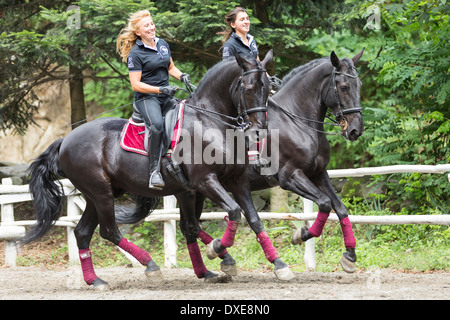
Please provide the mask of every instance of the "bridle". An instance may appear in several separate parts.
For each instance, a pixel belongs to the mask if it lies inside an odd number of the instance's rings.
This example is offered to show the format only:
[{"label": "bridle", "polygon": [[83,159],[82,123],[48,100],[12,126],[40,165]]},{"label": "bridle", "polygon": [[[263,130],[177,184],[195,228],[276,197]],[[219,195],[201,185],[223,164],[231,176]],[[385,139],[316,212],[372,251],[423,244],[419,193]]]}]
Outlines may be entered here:
[{"label": "bridle", "polygon": [[336,101],[337,107],[337,111],[334,115],[336,119],[340,124],[343,130],[346,130],[347,126],[347,121],[344,115],[354,113],[362,113],[363,110],[362,107],[358,107],[343,109],[339,97],[338,93],[335,79],[336,75],[341,75],[356,79],[358,78],[358,74],[352,75],[348,73],[340,72],[334,67],[329,84],[325,97],[322,102],[328,109],[333,109],[326,105],[326,100],[332,84],[333,85],[334,95]]},{"label": "bridle", "polygon": [[[257,67],[259,68],[246,71],[242,70],[241,75],[238,79],[236,84],[230,91],[231,96],[233,101],[233,105],[237,108],[238,113],[238,117],[233,117],[216,111],[203,108],[187,103],[184,104],[198,112],[208,116],[235,130],[244,131],[251,127],[252,124],[250,120],[248,115],[255,112],[267,112],[268,108],[267,105],[248,109],[245,97],[245,87],[243,79],[247,74],[255,73],[266,72],[266,69],[261,68]],[[240,95],[237,104],[234,101],[234,97],[238,89],[240,90]],[[233,124],[222,119],[223,118],[229,120],[237,124],[238,125]],[[174,98],[178,100],[180,99]]]},{"label": "bridle", "polygon": [[236,85],[232,91],[230,88],[230,93],[232,97],[234,97],[239,87],[240,92],[240,96],[236,107],[238,112],[237,122],[240,127],[240,130],[244,131],[248,129],[252,124],[249,118],[249,114],[257,112],[267,112],[268,108],[267,105],[267,101],[265,106],[261,106],[248,109],[247,104],[245,97],[245,93],[244,76],[254,73],[266,72],[266,69],[258,68],[259,69],[254,69],[247,71],[242,70],[241,76],[240,76]]}]

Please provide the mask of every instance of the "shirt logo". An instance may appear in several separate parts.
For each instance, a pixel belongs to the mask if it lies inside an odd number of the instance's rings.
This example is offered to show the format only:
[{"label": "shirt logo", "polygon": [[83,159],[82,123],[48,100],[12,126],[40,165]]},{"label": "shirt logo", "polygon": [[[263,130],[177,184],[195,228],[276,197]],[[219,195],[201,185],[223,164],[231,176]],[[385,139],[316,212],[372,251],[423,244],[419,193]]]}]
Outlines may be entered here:
[{"label": "shirt logo", "polygon": [[161,45],[160,50],[163,55],[167,55],[168,54],[168,50],[166,46],[162,46]]},{"label": "shirt logo", "polygon": [[230,55],[229,50],[229,48],[228,47],[224,47],[223,50],[223,57],[228,57]]},{"label": "shirt logo", "polygon": [[134,66],[134,64],[131,56],[129,56],[128,59],[128,66],[129,68],[133,68]]}]

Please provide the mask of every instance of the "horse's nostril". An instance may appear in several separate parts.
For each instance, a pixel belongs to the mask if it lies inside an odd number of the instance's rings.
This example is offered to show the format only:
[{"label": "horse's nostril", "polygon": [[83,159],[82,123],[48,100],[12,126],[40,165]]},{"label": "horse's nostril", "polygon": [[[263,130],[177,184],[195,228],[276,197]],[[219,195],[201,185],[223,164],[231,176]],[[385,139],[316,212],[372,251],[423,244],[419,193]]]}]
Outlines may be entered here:
[{"label": "horse's nostril", "polygon": [[353,141],[358,139],[358,138],[360,135],[358,130],[354,129],[352,130],[351,131],[349,135],[349,140]]}]

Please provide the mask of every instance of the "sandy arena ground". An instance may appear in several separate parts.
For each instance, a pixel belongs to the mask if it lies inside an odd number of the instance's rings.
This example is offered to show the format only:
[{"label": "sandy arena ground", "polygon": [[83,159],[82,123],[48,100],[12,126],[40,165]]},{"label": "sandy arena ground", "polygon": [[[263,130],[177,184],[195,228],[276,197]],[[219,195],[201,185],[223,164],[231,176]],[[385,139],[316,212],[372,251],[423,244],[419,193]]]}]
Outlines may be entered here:
[{"label": "sandy arena ground", "polygon": [[288,300],[342,300],[403,300],[416,299],[423,300],[450,300],[450,273],[407,273],[395,272],[384,269],[352,274],[341,272],[295,272],[295,278],[288,282],[279,281],[272,272],[241,272],[229,282],[210,284],[196,278],[191,269],[162,269],[163,279],[151,282],[145,278],[144,268],[134,267],[121,267],[97,269],[96,274],[110,284],[111,292],[98,292],[87,286],[82,279],[80,266],[73,266],[66,269],[50,270],[33,267],[0,267],[0,300],[71,300],[75,299],[94,300]]}]

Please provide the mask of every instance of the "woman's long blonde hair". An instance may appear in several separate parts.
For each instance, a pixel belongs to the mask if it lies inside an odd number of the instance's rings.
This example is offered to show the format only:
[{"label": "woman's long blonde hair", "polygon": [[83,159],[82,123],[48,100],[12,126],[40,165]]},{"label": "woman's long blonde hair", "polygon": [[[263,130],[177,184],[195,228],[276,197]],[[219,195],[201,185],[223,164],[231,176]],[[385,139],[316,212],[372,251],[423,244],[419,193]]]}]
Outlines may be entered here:
[{"label": "woman's long blonde hair", "polygon": [[152,16],[148,10],[141,10],[130,15],[127,26],[121,31],[118,37],[116,44],[117,53],[118,52],[122,58],[123,62],[127,62],[128,56],[131,50],[135,44],[138,37],[135,33],[137,26],[141,19]]}]

